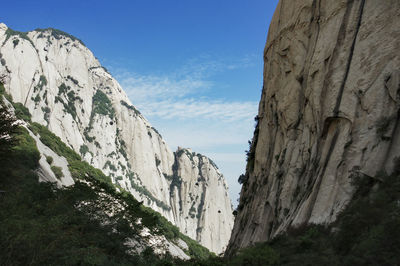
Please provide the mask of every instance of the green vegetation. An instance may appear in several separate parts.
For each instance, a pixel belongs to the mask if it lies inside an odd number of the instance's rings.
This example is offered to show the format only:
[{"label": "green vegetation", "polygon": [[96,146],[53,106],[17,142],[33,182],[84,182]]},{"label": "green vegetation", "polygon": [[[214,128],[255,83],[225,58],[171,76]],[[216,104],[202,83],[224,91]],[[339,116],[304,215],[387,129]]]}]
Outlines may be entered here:
[{"label": "green vegetation", "polygon": [[63,142],[62,142],[60,138],[51,132],[45,127],[35,122],[34,122],[30,124],[29,129],[35,134],[40,136],[40,140],[47,146],[60,156],[63,156],[70,162],[77,160],[81,160],[81,157],[77,154]]},{"label": "green vegetation", "polygon": [[[72,116],[74,120],[76,120],[77,114],[76,108],[75,105],[75,101],[78,100],[81,102],[83,101],[80,97],[76,97],[74,91],[70,91],[71,87],[66,85],[64,84],[66,83],[62,83],[58,88],[59,88],[58,94],[55,99],[55,103],[60,102],[62,103],[64,107],[64,111]],[[65,103],[63,99],[60,97],[63,95],[67,98],[67,103]]]},{"label": "green vegetation", "polygon": [[50,121],[50,111],[51,111],[49,107],[45,106],[47,107],[43,107],[41,108],[44,114],[44,119],[49,125]]},{"label": "green vegetation", "polygon": [[93,137],[89,136],[89,132],[91,128],[92,127],[87,127],[84,129],[84,133],[85,139],[91,143],[95,140],[95,139],[94,135]]},{"label": "green vegetation", "polygon": [[156,128],[152,127],[150,128],[155,132],[156,132],[157,135],[161,138],[163,137],[161,135]]},{"label": "green vegetation", "polygon": [[118,162],[118,166],[124,171],[126,171],[126,166],[124,166],[119,160]]},{"label": "green vegetation", "polygon": [[0,62],[2,66],[5,66],[6,65],[6,61],[3,57],[2,53],[0,53]]},{"label": "green vegetation", "polygon": [[171,180],[170,189],[171,197],[174,192],[174,187],[177,187],[179,191],[180,190],[182,182],[182,181],[181,177],[174,173],[172,176],[167,176],[166,178]]},{"label": "green vegetation", "polygon": [[14,48],[18,45],[19,41],[19,39],[14,39],[13,42]]},{"label": "green vegetation", "polygon": [[98,114],[106,116],[109,115],[110,119],[114,119],[115,111],[110,100],[105,93],[98,89],[92,99],[93,103],[93,107],[92,114],[94,117],[94,114]]},{"label": "green vegetation", "polygon": [[200,203],[198,207],[197,212],[196,218],[199,219],[201,218],[201,215],[204,207],[205,191],[203,191],[201,196],[200,199]]},{"label": "green vegetation", "polygon": [[62,180],[60,179],[64,176],[62,172],[62,168],[57,166],[51,166],[51,169],[55,175],[57,179]]},{"label": "green vegetation", "polygon": [[51,165],[53,162],[53,157],[49,156],[46,156],[46,160],[49,165]]},{"label": "green vegetation", "polygon": [[[80,156],[71,149],[45,127],[33,122],[29,128],[40,137],[41,141],[59,155],[67,159],[70,171],[76,183],[71,187],[59,189],[52,183],[39,183],[35,170],[38,166],[40,155],[33,138],[29,136],[27,130],[13,125],[15,120],[8,122],[3,117],[13,118],[5,111],[0,114],[0,124],[9,124],[13,129],[6,132],[12,137],[8,144],[0,143],[0,150],[9,151],[0,172],[0,193],[7,192],[0,197],[0,261],[6,265],[172,265],[182,263],[167,254],[163,259],[155,255],[150,247],[141,254],[132,254],[124,244],[129,238],[140,240],[139,231],[145,226],[155,234],[165,235],[169,240],[174,241],[179,237],[185,240],[189,247],[188,253],[198,258],[207,258],[210,253],[194,241],[181,234],[179,230],[158,213],[144,206],[126,191],[117,192],[109,177],[105,176],[101,171],[80,160]],[[52,167],[56,175],[60,178],[60,168]],[[46,160],[51,164],[53,159],[47,155]],[[105,214],[113,209],[113,216]],[[141,224],[136,223],[141,218]],[[134,227],[129,226],[133,223]]]},{"label": "green vegetation", "polygon": [[29,122],[30,120],[31,122],[31,115],[28,108],[27,108],[21,103],[12,103],[13,106],[15,110],[15,114],[18,119],[21,119]]},{"label": "green vegetation", "polygon": [[361,173],[353,174],[352,179],[357,190],[347,207],[339,214],[336,222],[328,226],[322,225],[303,225],[290,229],[285,233],[268,242],[260,243],[248,248],[240,250],[234,256],[226,258],[211,258],[203,262],[193,261],[188,265],[339,265],[397,265],[400,260],[400,210],[399,206],[400,190],[400,159],[395,159],[395,172],[389,175],[383,172],[374,177],[367,176]]},{"label": "green vegetation", "polygon": [[80,152],[81,156],[85,156],[86,153],[90,151],[89,150],[88,146],[84,144],[85,145],[81,145],[80,148]]},{"label": "green vegetation", "polygon": [[[105,115],[103,116],[109,115],[110,119],[114,119],[115,113],[115,111],[110,100],[105,93],[98,89],[92,99],[92,110],[88,127],[87,126],[84,130],[84,135],[87,141],[91,142],[95,141],[95,137],[93,136],[94,137],[89,136],[89,132],[92,130],[93,126],[94,118],[96,114]],[[96,141],[95,143],[96,146],[100,146],[100,144],[96,144]]]},{"label": "green vegetation", "polygon": [[248,176],[243,174],[241,174],[238,179],[238,183],[240,184],[244,184],[243,183],[247,182],[247,180]]},{"label": "green vegetation", "polygon": [[[33,47],[34,47],[34,45],[32,41],[28,36],[27,32],[23,32],[15,31],[10,28],[8,28],[5,33],[6,35],[6,37],[3,43],[3,45],[7,42],[9,38],[13,36],[17,36],[30,42]],[[19,41],[15,43],[13,39],[13,42],[14,48],[18,43]]]},{"label": "green vegetation", "polygon": [[123,233],[123,222],[111,225],[101,223],[103,218],[93,219],[94,212],[88,208],[75,208],[76,204],[84,200],[93,200],[97,195],[86,185],[79,182],[73,187],[60,190],[54,185],[47,183],[38,183],[35,172],[40,156],[35,143],[26,130],[21,128],[19,132],[13,135],[17,143],[8,155],[8,159],[0,169],[1,174],[0,185],[1,194],[0,209],[0,260],[2,265],[114,265],[130,263],[146,263],[147,259],[136,256],[128,256],[126,248],[123,244],[126,237],[112,228],[117,228]]},{"label": "green vegetation", "polygon": [[161,161],[158,157],[157,159],[157,155],[155,158],[155,162],[157,167],[161,164]]},{"label": "green vegetation", "polygon": [[193,220],[196,216],[196,210],[194,206],[194,203],[193,203],[189,211],[189,215]]},{"label": "green vegetation", "polygon": [[58,96],[60,96],[67,93],[70,89],[70,87],[65,85],[65,83],[63,83],[57,88],[59,89],[58,92]]},{"label": "green vegetation", "polygon": [[[0,84],[0,97],[3,96],[10,102],[12,102],[12,96],[10,94],[6,93],[6,91],[3,83],[1,81]],[[0,101],[2,104],[2,98],[0,98],[1,99]]]},{"label": "green vegetation", "polygon": [[3,101],[2,96],[4,96],[13,106],[15,110],[15,116],[19,119],[24,120],[30,122],[31,120],[31,115],[28,108],[27,108],[21,103],[14,103],[12,97],[12,96],[7,93],[6,92],[4,85],[0,81],[0,101],[1,109],[3,113],[8,113],[6,109],[3,105]]},{"label": "green vegetation", "polygon": [[75,85],[79,86],[79,82],[71,76],[69,75],[68,74],[67,79],[68,79],[72,81]]},{"label": "green vegetation", "polygon": [[55,38],[56,40],[60,40],[64,38],[69,38],[73,41],[77,41],[81,43],[81,44],[85,46],[85,44],[79,39],[72,35],[60,30],[52,28],[46,28],[44,29],[38,28],[34,30],[42,33],[37,37],[40,38],[44,38],[44,32],[48,32],[51,34],[48,36],[48,40],[51,44],[50,40],[50,36]]},{"label": "green vegetation", "polygon": [[210,163],[215,169],[219,169],[217,165],[216,165],[214,161],[209,158],[208,159]]},{"label": "green vegetation", "polygon": [[35,97],[36,98],[33,98],[34,103],[35,101],[35,106],[37,106],[41,100],[40,94],[38,93]]},{"label": "green vegetation", "polygon": [[47,85],[47,80],[45,76],[43,75],[41,75],[39,79],[39,80],[38,84],[34,87],[34,92],[40,91],[44,88],[43,87]]},{"label": "green vegetation", "polygon": [[167,204],[153,196],[150,191],[148,191],[146,187],[138,185],[132,179],[131,182],[131,187],[140,193],[145,196],[150,200],[156,203],[157,206],[167,211],[171,210],[171,207],[167,205]]},{"label": "green vegetation", "polygon": [[116,170],[117,172],[117,167],[116,169],[115,165],[112,164],[111,161],[107,160],[107,161],[103,167],[103,169],[106,169],[108,167],[110,170],[115,172]]},{"label": "green vegetation", "polygon": [[91,71],[91,70],[100,68],[104,70],[106,73],[110,74],[110,73],[105,67],[101,66],[97,66],[95,67],[91,67],[87,70]]},{"label": "green vegetation", "polygon": [[39,164],[38,162],[40,158],[40,154],[38,150],[37,151],[36,143],[32,137],[31,137],[26,129],[21,127],[19,133],[16,137],[17,143],[18,141],[18,145],[14,147],[13,151],[15,155],[19,157],[19,163],[21,163],[30,168],[36,168]]},{"label": "green vegetation", "polygon": [[247,159],[246,171],[246,175],[249,175],[251,171],[252,172],[254,168],[255,152],[257,144],[259,132],[259,117],[257,116],[254,118],[256,122],[253,138],[252,141],[249,141],[249,149],[250,150],[246,151]]},{"label": "green vegetation", "polygon": [[129,104],[122,100],[119,102],[129,110],[132,110],[135,114],[135,115],[139,116],[137,115],[141,115],[140,111],[137,110],[133,105],[129,105]]},{"label": "green vegetation", "polygon": [[120,138],[120,131],[117,127],[116,132],[116,134],[115,143],[118,148],[119,153],[124,157],[127,162],[128,160],[128,155],[127,157],[126,148],[127,150],[126,144],[124,140]]}]

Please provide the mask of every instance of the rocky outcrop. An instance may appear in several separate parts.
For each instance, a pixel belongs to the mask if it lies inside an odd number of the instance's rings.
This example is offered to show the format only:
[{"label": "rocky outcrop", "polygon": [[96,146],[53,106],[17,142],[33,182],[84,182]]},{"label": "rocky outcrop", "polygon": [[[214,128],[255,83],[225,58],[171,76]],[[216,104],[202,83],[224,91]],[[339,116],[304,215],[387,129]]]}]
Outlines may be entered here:
[{"label": "rocky outcrop", "polygon": [[[228,195],[226,183],[216,166],[203,156],[195,154],[188,150],[180,149],[174,154],[161,136],[132,104],[118,83],[98,61],[80,40],[66,33],[53,29],[39,29],[26,33],[13,31],[4,24],[0,24],[0,74],[3,78],[7,92],[11,94],[15,102],[23,103],[32,114],[32,120],[46,126],[83,157],[82,158],[111,177],[113,182],[123,189],[130,191],[135,197],[160,213],[186,233],[213,251],[219,253],[223,251],[228,241],[233,222],[232,209]],[[182,156],[182,151],[190,157]],[[219,194],[210,195],[215,192]]]},{"label": "rocky outcrop", "polygon": [[296,1],[280,0],[272,20],[264,53],[264,82],[257,120],[257,125],[250,152],[236,219],[228,250],[229,254],[240,248],[256,242],[268,240],[290,227],[305,223],[331,223],[350,199],[354,190],[352,183],[355,175],[373,177],[379,170],[392,171],[394,159],[400,155],[400,129],[399,125],[400,89],[400,1],[355,0],[341,1],[313,0],[302,0]]},{"label": "rocky outcrop", "polygon": [[[227,212],[232,209],[228,193],[228,188],[225,180],[215,164],[212,160],[200,154],[193,152],[189,149],[178,148],[177,152],[175,152],[175,162],[172,167],[173,171],[172,177],[166,176],[171,182],[170,189],[172,205],[172,210],[175,217],[179,217],[176,221],[180,228],[186,228],[182,232],[201,243],[211,243],[207,247],[220,253],[226,248],[221,246],[217,243],[224,243],[230,236],[233,225],[232,212]],[[214,233],[217,228],[218,233]]]}]

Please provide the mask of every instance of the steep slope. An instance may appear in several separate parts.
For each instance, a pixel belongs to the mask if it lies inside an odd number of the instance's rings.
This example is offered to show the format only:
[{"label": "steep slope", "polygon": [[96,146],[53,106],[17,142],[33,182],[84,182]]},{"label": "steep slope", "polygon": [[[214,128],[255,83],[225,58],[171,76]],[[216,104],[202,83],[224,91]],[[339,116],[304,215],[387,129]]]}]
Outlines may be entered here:
[{"label": "steep slope", "polygon": [[[228,241],[233,222],[232,209],[228,196],[226,182],[216,167],[206,157],[198,155],[199,164],[194,166],[190,160],[184,160],[176,153],[172,153],[161,136],[131,103],[120,86],[81,41],[70,35],[55,29],[40,29],[27,33],[17,32],[0,23],[0,73],[3,77],[6,89],[16,101],[21,103],[29,109],[32,114],[32,120],[46,126],[81,155],[83,159],[110,176],[113,183],[129,191],[137,198],[143,200],[144,204],[159,212],[185,232],[213,251],[219,253],[223,251]],[[200,173],[204,173],[204,180],[199,184]],[[191,167],[197,168],[202,170],[185,171]],[[222,193],[209,195],[214,189]],[[196,210],[195,215],[189,213],[192,207]]]},{"label": "steep slope", "polygon": [[[2,177],[0,184],[2,196],[1,204],[3,208],[1,213],[2,243],[7,246],[0,253],[2,265],[17,265],[29,263],[37,265],[52,264],[47,261],[58,260],[57,264],[80,264],[72,261],[87,261],[82,264],[110,265],[119,264],[126,260],[130,264],[151,264],[158,261],[185,260],[192,258],[205,258],[210,254],[196,242],[183,235],[179,230],[159,214],[135,200],[132,195],[125,191],[118,192],[110,178],[81,160],[80,156],[73,151],[45,127],[31,121],[29,112],[24,106],[10,102],[12,97],[3,98],[0,81],[0,100],[2,133],[0,139],[7,135],[12,146],[7,151],[8,156],[4,158],[0,173]],[[20,119],[16,122],[7,118],[13,113]],[[19,127],[15,131],[10,125]],[[7,147],[2,140],[2,148]],[[41,185],[38,181],[45,181]],[[20,252],[26,248],[27,252]],[[75,254],[86,253],[79,256]]]},{"label": "steep slope", "polygon": [[356,175],[373,177],[380,171],[392,172],[394,159],[400,155],[399,101],[400,59],[399,55],[400,43],[400,1],[370,1],[360,0],[348,1],[304,0],[296,1],[280,0],[272,20],[264,53],[264,82],[255,132],[248,156],[247,172],[244,181],[237,215],[228,250],[229,254],[252,243],[268,240],[292,226],[308,223],[328,223],[334,221],[353,194],[354,188],[351,183]]}]

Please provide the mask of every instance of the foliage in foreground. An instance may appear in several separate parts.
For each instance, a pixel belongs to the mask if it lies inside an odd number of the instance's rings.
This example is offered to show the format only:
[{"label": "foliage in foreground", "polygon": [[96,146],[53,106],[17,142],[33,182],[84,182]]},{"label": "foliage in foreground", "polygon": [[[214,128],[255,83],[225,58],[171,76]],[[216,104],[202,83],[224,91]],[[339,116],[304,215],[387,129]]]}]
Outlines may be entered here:
[{"label": "foliage in foreground", "polygon": [[305,225],[291,229],[285,234],[278,237],[271,241],[241,250],[234,256],[230,258],[212,258],[204,262],[192,261],[192,265],[329,265],[399,265],[400,259],[400,160],[397,160],[396,169],[392,174],[381,173],[374,177],[363,175],[354,176],[354,185],[358,188],[352,200],[344,211],[338,216],[337,221],[329,226],[317,225]]},{"label": "foliage in foreground", "polygon": [[[80,156],[71,149],[45,127],[35,123],[30,123],[29,128],[48,146],[59,155],[67,159],[70,171],[76,183],[73,187],[61,189],[52,184],[38,182],[38,177],[35,171],[39,164],[40,155],[35,142],[26,129],[20,127],[13,131],[9,131],[12,145],[1,145],[7,155],[1,162],[0,175],[0,265],[172,265],[180,262],[167,254],[162,258],[154,254],[152,249],[148,248],[140,255],[131,253],[124,243],[129,239],[140,239],[139,232],[144,226],[151,229],[153,233],[165,235],[168,239],[173,240],[179,237],[184,238],[189,247],[188,253],[197,258],[206,258],[210,255],[209,251],[194,241],[184,237],[179,230],[159,214],[149,208],[145,207],[126,191],[118,192],[108,176],[81,160]],[[115,206],[119,205],[126,207],[115,211]],[[105,215],[111,211],[115,212],[113,216]],[[141,225],[134,223],[141,218]],[[130,223],[136,224],[132,229]],[[5,108],[1,112],[8,112]],[[27,111],[21,108],[24,113]]]},{"label": "foliage in foreground", "polygon": [[[71,173],[77,182],[73,187],[60,190],[52,184],[38,183],[35,171],[40,155],[33,140],[25,129],[13,127],[3,119],[5,109],[1,109],[1,122],[8,126],[11,138],[7,143],[0,143],[0,149],[2,157],[0,171],[0,265],[247,265],[398,265],[400,258],[400,163],[396,163],[396,171],[390,175],[382,173],[373,178],[361,175],[353,178],[358,189],[348,207],[340,214],[336,223],[328,227],[313,225],[303,226],[293,229],[271,241],[241,250],[233,257],[229,258],[210,257],[207,250],[183,235],[161,215],[142,205],[129,193],[124,191],[118,192],[110,179],[99,170],[82,161],[80,157],[45,127],[31,122],[30,129],[40,136],[41,141],[57,153],[67,159]],[[125,213],[134,221],[140,217],[144,225],[171,239],[179,237],[185,240],[189,246],[189,253],[196,258],[186,262],[173,259],[171,257],[159,258],[149,249],[140,255],[129,254],[128,250],[124,243],[127,237],[134,237],[138,233],[127,224]],[[112,218],[100,215],[98,203],[104,208],[111,208],[114,204],[113,198],[128,205],[127,211]],[[30,114],[23,105],[13,104],[18,117],[30,122]],[[113,197],[99,199],[99,192],[105,192]],[[82,202],[95,202],[81,208],[75,208]],[[0,87],[0,96],[4,93],[4,88]]]}]

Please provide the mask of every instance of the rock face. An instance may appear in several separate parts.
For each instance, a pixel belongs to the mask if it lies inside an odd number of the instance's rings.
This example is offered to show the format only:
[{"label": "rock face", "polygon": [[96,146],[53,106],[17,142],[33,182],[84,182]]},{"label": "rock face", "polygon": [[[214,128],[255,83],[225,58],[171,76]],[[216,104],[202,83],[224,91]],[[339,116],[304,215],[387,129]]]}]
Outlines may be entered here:
[{"label": "rock face", "polygon": [[400,156],[400,126],[398,113],[400,105],[400,2],[396,0],[387,1],[369,0],[334,1],[322,0],[301,0],[297,1],[281,0],[272,20],[264,53],[264,81],[258,116],[258,121],[249,155],[246,175],[241,193],[240,203],[227,254],[253,243],[270,239],[289,227],[305,223],[331,223],[351,197],[354,189],[351,183],[355,175],[374,176],[379,170],[392,171],[394,158]]},{"label": "rock face", "polygon": [[215,165],[208,158],[185,149],[179,149],[175,153],[171,151],[161,136],[132,104],[118,83],[97,60],[81,41],[66,33],[53,29],[40,29],[26,33],[13,31],[0,23],[0,75],[4,78],[6,88],[16,102],[22,102],[32,113],[32,120],[46,126],[77,152],[81,154],[82,158],[111,177],[114,183],[131,192],[135,197],[162,214],[189,236],[197,240],[212,251],[219,253],[223,251],[228,242],[233,224],[232,207],[229,199],[225,180]]}]

